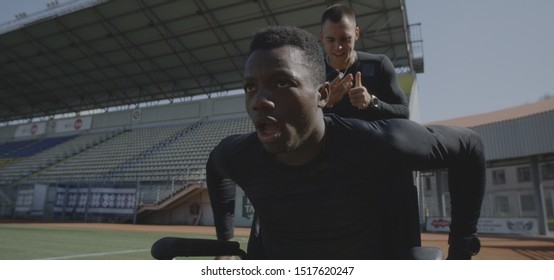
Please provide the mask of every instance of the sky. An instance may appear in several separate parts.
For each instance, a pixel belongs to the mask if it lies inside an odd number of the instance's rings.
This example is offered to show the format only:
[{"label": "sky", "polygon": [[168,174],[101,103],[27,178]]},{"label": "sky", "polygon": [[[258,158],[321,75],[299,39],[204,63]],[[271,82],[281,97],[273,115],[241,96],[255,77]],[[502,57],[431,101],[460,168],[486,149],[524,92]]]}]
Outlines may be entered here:
[{"label": "sky", "polygon": [[[425,71],[417,76],[419,87],[420,118],[424,123],[490,112],[520,105],[537,102],[546,96],[554,96],[554,15],[554,0],[543,0],[405,0],[409,23],[420,23],[423,43]],[[0,0],[0,24],[15,19],[15,14],[22,12],[29,14],[44,9],[51,0]],[[58,0],[63,4],[69,0]]]},{"label": "sky", "polygon": [[489,112],[539,101],[544,96],[554,95],[554,1],[548,0],[464,0],[406,0],[408,18],[410,23],[421,23],[425,69],[423,73],[417,76],[419,84],[419,99],[422,122],[436,121]]},{"label": "sky", "polygon": [[[39,11],[47,9],[47,3],[55,2],[55,0],[0,0],[0,24],[11,20],[15,20],[15,14],[23,12],[30,14]],[[60,4],[69,2],[69,0],[57,0]]]}]

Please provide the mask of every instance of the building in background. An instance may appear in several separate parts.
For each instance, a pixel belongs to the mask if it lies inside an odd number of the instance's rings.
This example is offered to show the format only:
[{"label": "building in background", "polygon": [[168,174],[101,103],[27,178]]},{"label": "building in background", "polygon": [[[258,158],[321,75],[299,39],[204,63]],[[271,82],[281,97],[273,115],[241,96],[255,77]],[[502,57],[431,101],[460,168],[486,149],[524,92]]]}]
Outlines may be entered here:
[{"label": "building in background", "polygon": [[[499,228],[512,229],[513,233],[536,232],[545,235],[554,230],[554,97],[538,102],[492,112],[436,122],[435,124],[453,125],[471,128],[481,135],[484,143],[487,163],[487,178],[486,191],[482,211],[482,218],[504,219],[492,225],[483,225],[483,231],[495,232]],[[427,222],[427,228],[434,228],[428,218],[438,218],[444,221],[450,211],[447,178],[444,170],[420,173],[421,213]],[[446,224],[434,219],[437,229]]]}]

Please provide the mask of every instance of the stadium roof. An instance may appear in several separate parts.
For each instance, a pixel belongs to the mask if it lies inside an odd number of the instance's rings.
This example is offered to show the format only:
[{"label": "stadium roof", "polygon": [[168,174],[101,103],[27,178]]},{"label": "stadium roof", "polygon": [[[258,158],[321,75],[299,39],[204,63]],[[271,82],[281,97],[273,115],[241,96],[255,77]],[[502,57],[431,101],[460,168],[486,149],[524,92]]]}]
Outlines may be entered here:
[{"label": "stadium roof", "polygon": [[[285,0],[197,0],[186,1],[165,0],[98,0],[85,7],[54,11],[47,17],[25,22],[20,26],[0,35],[0,123],[52,116],[62,114],[163,100],[170,100],[220,92],[241,88],[242,68],[251,36],[258,28],[273,24],[299,26],[319,35],[319,22],[322,11],[335,1],[315,0],[307,1]],[[356,49],[388,55],[398,69],[413,69],[408,39],[409,33],[404,0],[351,0],[341,2],[349,5],[356,11],[362,34]]]},{"label": "stadium roof", "polygon": [[465,127],[472,128],[490,124],[498,123],[528,117],[542,113],[554,111],[554,98],[549,98],[538,102],[526,104],[485,113],[438,121],[426,124],[436,124]]}]

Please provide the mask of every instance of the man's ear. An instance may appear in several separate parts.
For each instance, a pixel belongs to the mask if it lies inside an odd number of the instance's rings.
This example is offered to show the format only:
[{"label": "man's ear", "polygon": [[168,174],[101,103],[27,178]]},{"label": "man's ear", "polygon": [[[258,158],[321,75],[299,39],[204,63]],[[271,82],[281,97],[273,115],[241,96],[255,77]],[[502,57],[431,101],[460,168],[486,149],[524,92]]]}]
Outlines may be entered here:
[{"label": "man's ear", "polygon": [[359,39],[360,35],[360,30],[359,26],[356,26],[355,31],[355,41],[357,41]]},{"label": "man's ear", "polygon": [[325,82],[320,86],[318,90],[319,94],[319,98],[318,107],[323,109],[328,102],[330,97],[330,84],[329,82]]}]

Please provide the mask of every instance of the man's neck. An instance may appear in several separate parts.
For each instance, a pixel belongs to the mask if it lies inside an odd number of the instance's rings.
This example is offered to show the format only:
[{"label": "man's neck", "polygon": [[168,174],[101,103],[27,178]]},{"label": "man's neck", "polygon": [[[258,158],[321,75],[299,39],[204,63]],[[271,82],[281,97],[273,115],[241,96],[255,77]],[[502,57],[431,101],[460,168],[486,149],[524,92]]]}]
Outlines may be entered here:
[{"label": "man's neck", "polygon": [[334,61],[327,58],[327,64],[332,68],[341,71],[345,71],[352,65],[356,62],[357,56],[355,52],[352,52],[352,55],[348,56],[346,60],[341,62],[334,60]]},{"label": "man's neck", "polygon": [[316,124],[317,127],[313,134],[307,139],[304,142],[301,147],[299,147],[293,151],[290,151],[285,153],[277,154],[275,158],[277,161],[285,165],[292,166],[299,166],[304,165],[308,163],[318,156],[325,148],[325,133],[326,127],[322,117],[321,121]]}]

